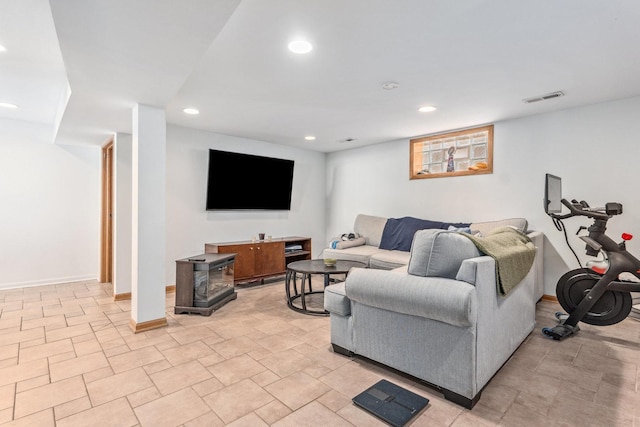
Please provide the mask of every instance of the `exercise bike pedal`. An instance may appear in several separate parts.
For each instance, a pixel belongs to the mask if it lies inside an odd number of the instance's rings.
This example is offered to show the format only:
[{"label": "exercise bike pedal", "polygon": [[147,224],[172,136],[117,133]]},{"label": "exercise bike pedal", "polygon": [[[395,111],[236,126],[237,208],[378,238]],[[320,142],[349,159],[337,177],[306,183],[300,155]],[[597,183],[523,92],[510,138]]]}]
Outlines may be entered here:
[{"label": "exercise bike pedal", "polygon": [[580,329],[577,325],[573,327],[568,325],[560,324],[552,328],[546,327],[542,328],[542,332],[544,336],[551,338],[554,340],[560,341],[578,332]]}]

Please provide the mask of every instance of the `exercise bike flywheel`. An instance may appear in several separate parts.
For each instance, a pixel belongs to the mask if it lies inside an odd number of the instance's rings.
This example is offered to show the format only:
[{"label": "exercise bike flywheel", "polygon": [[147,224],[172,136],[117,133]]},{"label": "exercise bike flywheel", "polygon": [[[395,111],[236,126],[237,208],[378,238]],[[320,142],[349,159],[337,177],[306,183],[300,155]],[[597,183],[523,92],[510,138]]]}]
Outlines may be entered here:
[{"label": "exercise bike flywheel", "polygon": [[[580,321],[589,324],[599,326],[605,326],[615,324],[625,319],[629,314],[633,305],[631,296],[629,292],[623,292],[607,290],[588,312]],[[602,276],[587,269],[575,269],[564,274],[558,281],[556,289],[556,293],[559,303],[568,314],[572,313],[586,295],[593,287]]]}]

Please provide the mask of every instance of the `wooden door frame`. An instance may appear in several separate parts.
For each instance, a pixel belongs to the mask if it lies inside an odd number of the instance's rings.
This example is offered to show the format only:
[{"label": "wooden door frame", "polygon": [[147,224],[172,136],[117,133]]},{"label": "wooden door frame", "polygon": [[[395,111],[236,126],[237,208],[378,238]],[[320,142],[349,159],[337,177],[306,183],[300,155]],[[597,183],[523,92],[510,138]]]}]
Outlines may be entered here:
[{"label": "wooden door frame", "polygon": [[113,177],[113,151],[114,145],[113,140],[111,140],[102,147],[102,168],[101,197],[102,201],[101,206],[101,243],[100,266],[100,276],[99,281],[102,283],[112,282],[113,276]]}]

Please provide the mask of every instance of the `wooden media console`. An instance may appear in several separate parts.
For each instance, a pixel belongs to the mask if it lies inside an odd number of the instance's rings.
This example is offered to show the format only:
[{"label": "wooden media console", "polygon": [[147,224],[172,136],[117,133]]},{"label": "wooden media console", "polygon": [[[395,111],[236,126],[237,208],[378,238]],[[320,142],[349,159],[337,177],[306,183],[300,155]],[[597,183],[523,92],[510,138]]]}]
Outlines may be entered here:
[{"label": "wooden media console", "polygon": [[234,276],[235,283],[256,281],[275,276],[286,275],[286,265],[294,261],[311,259],[311,238],[292,236],[293,237],[274,238],[270,240],[246,241],[215,243],[205,243],[205,253],[216,253],[220,254],[235,253]]}]

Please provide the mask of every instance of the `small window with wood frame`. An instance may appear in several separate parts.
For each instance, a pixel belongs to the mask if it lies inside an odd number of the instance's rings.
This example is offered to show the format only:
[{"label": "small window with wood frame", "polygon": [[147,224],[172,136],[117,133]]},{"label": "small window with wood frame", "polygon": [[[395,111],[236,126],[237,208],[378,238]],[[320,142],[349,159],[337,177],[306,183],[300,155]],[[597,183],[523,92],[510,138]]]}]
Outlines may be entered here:
[{"label": "small window with wood frame", "polygon": [[493,125],[426,136],[410,140],[410,179],[420,179],[481,174],[491,174],[493,170]]}]

